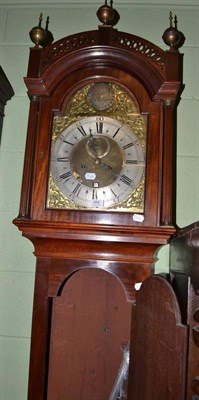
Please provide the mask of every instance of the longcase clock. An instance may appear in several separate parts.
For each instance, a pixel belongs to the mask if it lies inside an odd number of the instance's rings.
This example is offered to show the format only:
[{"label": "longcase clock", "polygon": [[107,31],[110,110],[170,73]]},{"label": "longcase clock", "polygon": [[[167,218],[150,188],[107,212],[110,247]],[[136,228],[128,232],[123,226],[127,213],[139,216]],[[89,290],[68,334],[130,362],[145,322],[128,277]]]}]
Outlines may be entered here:
[{"label": "longcase clock", "polygon": [[[28,400],[92,399],[109,400],[124,356],[130,346],[130,354],[133,354],[133,341],[134,321],[131,317],[132,305],[135,301],[136,283],[142,283],[153,271],[155,253],[159,246],[167,243],[176,230],[175,211],[176,109],[183,87],[182,80],[182,56],[178,50],[182,42],[182,34],[172,25],[164,32],[164,39],[170,49],[165,51],[145,39],[116,30],[113,26],[119,19],[118,12],[106,4],[97,11],[101,24],[97,30],[78,33],[52,43],[52,34],[41,26],[41,18],[38,26],[30,32],[35,45],[30,51],[28,71],[25,81],[30,99],[30,109],[20,207],[20,212],[14,222],[24,235],[33,242],[36,259],[36,269]],[[131,399],[135,389],[132,384],[128,390],[127,378],[123,386],[123,394]]]}]

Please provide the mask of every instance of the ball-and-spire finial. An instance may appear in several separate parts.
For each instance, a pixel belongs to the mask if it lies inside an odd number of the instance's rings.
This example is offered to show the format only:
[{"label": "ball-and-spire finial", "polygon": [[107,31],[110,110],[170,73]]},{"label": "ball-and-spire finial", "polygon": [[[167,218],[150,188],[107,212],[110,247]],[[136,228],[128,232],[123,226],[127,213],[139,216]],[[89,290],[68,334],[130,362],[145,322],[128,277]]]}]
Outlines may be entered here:
[{"label": "ball-and-spire finial", "polygon": [[185,40],[185,38],[182,32],[180,32],[177,28],[177,17],[175,14],[174,19],[174,27],[173,24],[173,15],[171,11],[170,10],[169,17],[170,24],[169,28],[166,29],[162,37],[164,41],[165,44],[169,46],[171,51],[174,51],[179,49],[183,44]]},{"label": "ball-and-spire finial", "polygon": [[49,21],[49,17],[47,17],[45,30],[42,26],[43,14],[41,13],[39,17],[39,22],[37,26],[33,27],[29,33],[30,38],[31,40],[35,45],[35,47],[45,47],[49,45],[53,42],[54,39],[52,34],[48,29]]},{"label": "ball-and-spire finial", "polygon": [[107,4],[107,0],[105,0],[105,3],[99,8],[97,12],[97,16],[100,22],[102,22],[103,25],[109,25],[113,26],[117,24],[120,18],[120,16],[117,10],[113,8],[113,0],[110,0],[110,5]]}]

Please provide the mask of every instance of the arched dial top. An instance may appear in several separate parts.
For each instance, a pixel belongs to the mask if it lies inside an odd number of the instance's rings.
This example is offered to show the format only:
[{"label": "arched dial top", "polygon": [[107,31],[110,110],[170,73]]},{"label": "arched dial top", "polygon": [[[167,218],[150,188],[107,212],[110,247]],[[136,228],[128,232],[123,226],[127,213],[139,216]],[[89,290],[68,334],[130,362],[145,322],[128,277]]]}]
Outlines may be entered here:
[{"label": "arched dial top", "polygon": [[140,141],[134,132],[126,125],[115,119],[105,116],[90,116],[81,119],[67,127],[56,140],[52,148],[51,167],[51,171],[54,182],[57,187],[67,199],[74,203],[78,208],[99,209],[123,208],[123,203],[134,191],[137,187],[143,175],[145,164],[144,155]]}]

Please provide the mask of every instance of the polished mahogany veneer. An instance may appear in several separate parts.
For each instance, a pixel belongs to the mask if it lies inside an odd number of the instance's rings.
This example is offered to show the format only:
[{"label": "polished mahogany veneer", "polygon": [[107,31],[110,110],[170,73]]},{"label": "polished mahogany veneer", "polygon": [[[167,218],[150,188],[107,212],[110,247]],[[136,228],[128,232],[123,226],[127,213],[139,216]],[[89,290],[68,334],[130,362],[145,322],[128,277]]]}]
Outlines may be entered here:
[{"label": "polished mahogany veneer", "polygon": [[[175,213],[176,159],[176,110],[183,87],[182,78],[182,56],[176,47],[165,51],[146,40],[136,36],[118,31],[111,26],[104,25],[95,31],[82,32],[65,38],[45,48],[36,46],[30,49],[28,72],[25,81],[30,99],[30,110],[19,216],[13,221],[26,237],[33,242],[35,255],[37,259],[32,334],[28,400],[83,399],[108,400],[122,359],[122,343],[130,343],[131,354],[129,376],[128,399],[169,399],[164,392],[162,397],[151,397],[149,390],[152,384],[154,393],[156,375],[151,375],[150,386],[145,380],[148,373],[141,357],[139,364],[139,351],[142,342],[148,358],[150,371],[154,360],[151,354],[147,355],[146,343],[151,344],[143,338],[139,343],[140,329],[148,329],[146,325],[141,326],[145,314],[141,292],[138,297],[138,306],[135,310],[136,291],[134,285],[146,280],[152,273],[157,249],[168,242],[176,231]],[[134,95],[140,107],[141,113],[146,114],[148,119],[147,130],[145,190],[143,221],[133,217],[133,213],[112,211],[51,209],[46,206],[52,131],[52,119],[55,112],[61,111],[68,101],[70,94],[83,85],[98,81],[117,83]],[[176,399],[182,400],[185,383],[180,384],[185,370],[178,372],[177,363],[185,360],[184,352],[172,366],[178,383]],[[149,293],[159,286],[164,300],[174,304],[170,290],[166,295],[160,279],[142,288],[147,291],[143,302],[147,302]],[[185,343],[186,329],[175,328],[179,318],[179,311],[176,307],[177,322],[173,320],[169,333],[174,331],[176,344],[179,331],[181,345]],[[146,306],[146,320],[152,330],[153,323],[148,314],[156,307],[149,302]],[[172,317],[168,308],[166,318],[169,324]],[[163,308],[159,303],[157,313],[162,314]],[[161,367],[161,357],[158,353],[158,366]],[[139,365],[143,370],[143,380],[140,376]],[[171,367],[171,359],[164,365]],[[159,382],[163,382],[164,368]],[[142,396],[138,394],[142,383]]]}]

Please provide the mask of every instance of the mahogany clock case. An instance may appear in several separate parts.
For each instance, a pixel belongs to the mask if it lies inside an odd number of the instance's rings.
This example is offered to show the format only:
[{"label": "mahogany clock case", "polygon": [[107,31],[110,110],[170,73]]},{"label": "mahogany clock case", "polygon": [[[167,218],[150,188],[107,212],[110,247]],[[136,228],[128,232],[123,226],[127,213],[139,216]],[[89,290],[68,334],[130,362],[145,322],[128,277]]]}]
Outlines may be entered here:
[{"label": "mahogany clock case", "polygon": [[[30,49],[30,57],[28,75],[25,80],[31,100],[27,147],[25,165],[29,165],[24,172],[20,212],[18,221],[28,219],[39,223],[54,222],[63,226],[69,223],[74,225],[94,227],[99,226],[113,229],[119,226],[128,230],[133,226],[146,227],[175,226],[175,131],[175,122],[176,106],[183,86],[181,80],[182,58],[178,51],[169,51],[165,52],[143,39],[116,31],[111,27],[103,26],[97,31],[91,31],[65,38],[50,46],[45,49],[37,48]],[[112,82],[118,84],[136,98],[142,115],[147,115],[147,133],[146,156],[145,191],[143,223],[137,222],[131,213],[112,212],[112,210],[101,211],[50,209],[46,208],[53,115],[64,109],[70,96],[81,87],[92,82]]]},{"label": "mahogany clock case", "polygon": [[[34,243],[34,253],[37,257],[32,332],[28,399],[34,400],[54,399],[58,392],[64,399],[69,390],[74,399],[81,381],[85,400],[93,397],[97,387],[100,399],[109,396],[114,376],[120,365],[121,351],[119,344],[130,341],[130,372],[134,367],[132,361],[133,348],[139,327],[136,323],[135,298],[135,283],[145,281],[153,271],[153,265],[158,247],[168,242],[176,229],[175,217],[176,110],[182,88],[182,56],[176,47],[165,51],[146,40],[136,36],[118,31],[111,26],[105,25],[96,30],[80,33],[65,38],[43,49],[38,46],[30,49],[28,73],[25,79],[30,99],[30,108],[19,216],[13,221],[26,237]],[[52,207],[49,202],[52,145],[56,118],[67,119],[71,100],[86,87],[90,87],[97,83],[101,83],[119,87],[136,106],[136,113],[146,121],[146,133],[144,141],[145,165],[144,184],[137,196],[143,203],[142,209],[134,211],[113,209],[89,207],[61,207],[59,203]],[[130,116],[124,110],[117,112],[110,103],[108,108],[102,111],[89,108],[84,115],[87,121],[97,115],[117,122]],[[111,370],[103,368],[98,349],[107,350],[105,362],[111,366]],[[107,146],[116,146],[105,133],[100,143],[100,150]],[[129,385],[129,400],[138,388],[139,378]],[[66,131],[74,122],[82,120],[82,109],[80,114],[73,113],[70,125],[65,126]],[[92,357],[83,351],[85,341],[89,350],[88,339],[94,352]],[[100,162],[92,144],[90,151],[96,163]],[[79,335],[85,315],[87,319],[86,331]],[[59,379],[59,371],[63,380],[67,374],[70,378],[62,386]],[[76,361],[71,372],[68,356]],[[88,368],[84,370],[84,363],[88,362]],[[177,370],[179,388],[181,380]],[[168,320],[172,318],[169,307]],[[145,286],[147,294],[150,286]]]}]

